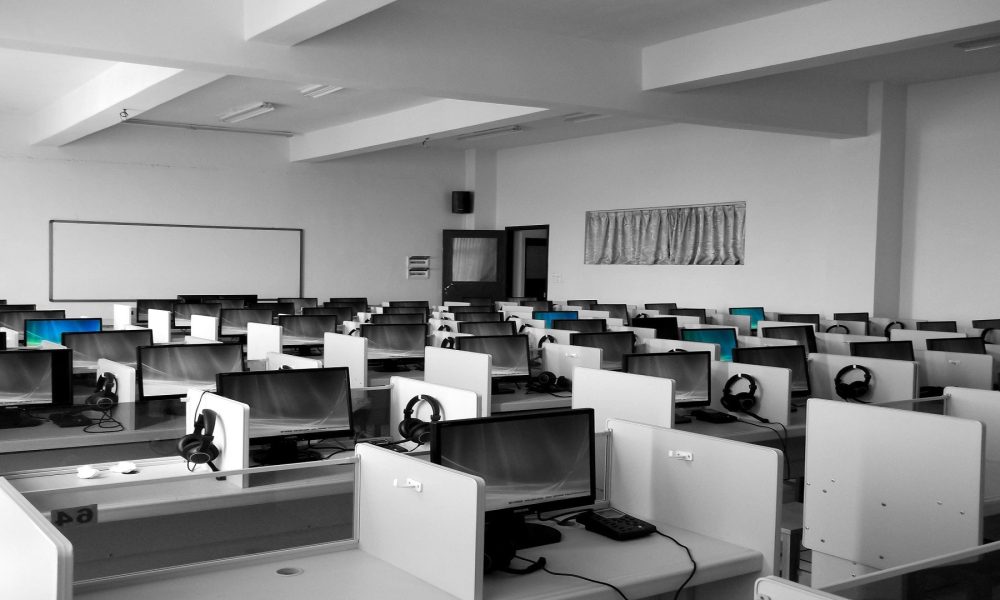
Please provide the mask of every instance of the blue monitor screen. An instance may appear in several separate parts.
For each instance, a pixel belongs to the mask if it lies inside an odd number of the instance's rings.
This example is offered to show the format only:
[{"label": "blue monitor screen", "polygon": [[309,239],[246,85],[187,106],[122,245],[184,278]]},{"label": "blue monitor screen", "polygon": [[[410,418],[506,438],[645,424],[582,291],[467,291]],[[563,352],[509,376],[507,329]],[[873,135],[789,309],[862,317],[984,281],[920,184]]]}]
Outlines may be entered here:
[{"label": "blue monitor screen", "polygon": [[765,320],[764,308],[760,307],[735,307],[728,310],[731,315],[741,315],[750,317],[750,326],[751,330],[756,330],[758,321]]},{"label": "blue monitor screen", "polygon": [[563,320],[574,319],[578,319],[578,313],[575,311],[536,311],[538,310],[532,312],[532,318],[538,320],[543,320],[545,323],[545,328],[552,328],[552,321],[558,319]]},{"label": "blue monitor screen", "polygon": [[684,328],[681,332],[681,338],[686,341],[709,343],[715,344],[720,347],[720,360],[728,362],[732,361],[732,350],[737,347],[737,341],[736,330],[732,328]]},{"label": "blue monitor screen", "polygon": [[46,341],[57,344],[62,344],[62,334],[68,332],[100,332],[102,327],[102,321],[98,318],[70,318],[68,319],[28,319],[24,320],[25,342],[26,346],[37,346]]}]

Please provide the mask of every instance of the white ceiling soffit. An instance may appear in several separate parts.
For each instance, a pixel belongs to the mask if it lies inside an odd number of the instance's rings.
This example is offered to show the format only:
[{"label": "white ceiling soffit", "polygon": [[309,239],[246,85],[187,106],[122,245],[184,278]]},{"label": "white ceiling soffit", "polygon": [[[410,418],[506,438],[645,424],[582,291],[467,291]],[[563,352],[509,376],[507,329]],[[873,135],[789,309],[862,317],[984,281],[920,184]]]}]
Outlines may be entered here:
[{"label": "white ceiling soffit", "polygon": [[395,1],[389,0],[243,0],[244,36],[246,40],[271,43],[286,46],[292,46],[320,34],[333,29]]}]

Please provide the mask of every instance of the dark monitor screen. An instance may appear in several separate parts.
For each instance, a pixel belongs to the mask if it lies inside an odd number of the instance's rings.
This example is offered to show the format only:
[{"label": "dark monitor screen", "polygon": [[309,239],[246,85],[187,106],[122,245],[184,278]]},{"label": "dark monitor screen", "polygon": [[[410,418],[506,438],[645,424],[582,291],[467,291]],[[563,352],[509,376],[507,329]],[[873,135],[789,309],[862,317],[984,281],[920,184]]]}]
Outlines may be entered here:
[{"label": "dark monitor screen", "polygon": [[495,336],[461,336],[455,337],[455,349],[465,351],[487,354],[492,356],[491,378],[496,381],[507,381],[511,382],[528,381],[530,374],[530,364],[528,335],[497,335]]},{"label": "dark monitor screen", "polygon": [[1000,319],[979,319],[975,320],[972,320],[972,327],[979,329],[1000,329]]},{"label": "dark monitor screen", "polygon": [[423,358],[427,340],[426,326],[421,324],[362,324],[360,328],[360,335],[368,339],[368,358],[372,360],[399,359],[412,359],[416,362]]},{"label": "dark monitor screen", "polygon": [[0,312],[0,327],[5,327],[21,333],[18,337],[23,337],[25,319],[65,319],[65,310],[59,309],[57,310],[26,310],[6,311]]},{"label": "dark monitor screen", "polygon": [[758,321],[765,320],[765,315],[763,307],[733,307],[729,308],[729,315],[737,315],[748,316],[750,319],[750,330],[756,330]]},{"label": "dark monitor screen", "polygon": [[247,333],[247,323],[258,323],[271,325],[273,321],[273,312],[269,309],[250,309],[246,308],[232,309],[222,308],[220,314],[220,335],[243,335]]},{"label": "dark monitor screen", "polygon": [[720,347],[719,360],[728,362],[732,361],[732,350],[737,347],[737,338],[736,329],[728,327],[723,328],[719,328],[682,328],[681,333],[681,339],[687,341],[716,344]]},{"label": "dark monitor screen", "polygon": [[658,316],[654,317],[637,317],[632,320],[632,327],[653,329],[656,333],[656,338],[663,339],[680,339],[679,329],[676,318],[671,316]]},{"label": "dark monitor screen", "polygon": [[351,319],[353,319],[358,313],[367,312],[369,308],[366,299],[360,299],[356,301],[337,301],[334,299],[330,299],[332,300],[324,303],[324,307],[345,307],[351,309]]},{"label": "dark monitor screen", "polygon": [[310,315],[280,315],[277,322],[282,328],[282,344],[287,345],[320,345],[324,343],[324,335],[328,332],[336,332],[338,323],[336,316]]},{"label": "dark monitor screen", "polygon": [[347,367],[220,373],[216,376],[217,394],[249,405],[249,436],[252,444],[258,444],[278,439],[292,437],[296,439],[320,439],[328,437],[349,437],[353,435],[352,401]]},{"label": "dark monitor screen", "polygon": [[404,313],[400,314],[384,313],[375,313],[371,315],[370,322],[376,324],[426,324],[427,321],[425,313]]},{"label": "dark monitor screen", "polygon": [[635,352],[635,335],[629,331],[621,332],[585,333],[572,333],[569,341],[573,345],[598,348],[602,349],[601,368],[611,370],[621,370],[623,355]]},{"label": "dark monitor screen", "polygon": [[842,312],[833,314],[833,319],[839,321],[863,322],[865,326],[864,333],[867,335],[870,329],[870,320],[869,313],[865,312]]},{"label": "dark monitor screen", "polygon": [[222,344],[179,344],[138,347],[137,389],[138,397],[143,400],[154,398],[177,398],[185,396],[191,388],[210,391],[214,391],[217,374],[244,370],[242,344]]},{"label": "dark monitor screen", "polygon": [[629,322],[628,308],[626,304],[607,304],[597,303],[591,306],[591,310],[608,312],[610,318],[622,319],[626,326]]},{"label": "dark monitor screen", "polygon": [[285,302],[252,302],[247,304],[247,308],[256,309],[270,309],[275,316],[282,314],[289,315],[295,314],[295,307],[293,303]]},{"label": "dark monitor screen", "polygon": [[959,337],[957,338],[930,338],[926,340],[926,350],[976,354],[986,354],[985,341],[980,337]]},{"label": "dark monitor screen", "polygon": [[552,302],[545,300],[526,300],[520,302],[520,306],[530,308],[534,311],[550,311],[554,308]]},{"label": "dark monitor screen", "polygon": [[425,300],[402,300],[398,301],[389,301],[389,307],[425,308],[425,309],[429,308],[429,301]]},{"label": "dark monitor screen", "polygon": [[492,306],[476,305],[471,305],[467,306],[461,305],[450,305],[445,307],[445,311],[454,314],[472,313],[493,312]]},{"label": "dark monitor screen", "polygon": [[64,319],[24,319],[25,346],[39,346],[45,341],[57,344],[62,344],[62,334],[68,332],[99,332],[102,328],[102,320],[98,318],[68,318]]},{"label": "dark monitor screen", "polygon": [[707,310],[703,308],[675,308],[669,313],[676,316],[683,316],[696,317],[699,319],[699,323],[706,324],[708,320],[707,314]]},{"label": "dark monitor screen", "polygon": [[191,317],[196,315],[220,318],[222,307],[220,303],[212,303],[175,303],[173,306],[173,315],[174,323],[178,326],[189,326]]},{"label": "dark monitor screen", "polygon": [[173,311],[173,306],[176,301],[172,299],[140,299],[136,301],[136,323],[148,323],[148,313],[149,309],[153,309],[167,311]]},{"label": "dark monitor screen", "polygon": [[[431,424],[431,462],[483,478],[485,485],[486,522],[505,521],[516,515],[586,506],[595,502],[594,414],[592,408],[497,415],[484,418],[439,421]],[[514,538],[518,538],[516,527],[490,527],[505,530]],[[514,542],[516,546],[524,547],[523,543]]]},{"label": "dark monitor screen", "polygon": [[953,321],[923,321],[916,323],[916,329],[923,331],[952,332],[957,333],[957,322]]},{"label": "dark monitor screen", "polygon": [[568,300],[565,305],[579,307],[586,310],[590,310],[593,305],[598,304],[598,302],[595,298],[595,300]]},{"label": "dark monitor screen", "polygon": [[0,305],[0,312],[20,311],[25,310],[36,310],[37,308],[36,304],[5,304]]},{"label": "dark monitor screen", "polygon": [[849,344],[851,355],[859,357],[876,358],[908,361],[913,362],[915,359],[912,342],[909,340],[900,340],[896,341],[886,341],[854,342]]},{"label": "dark monitor screen", "polygon": [[345,321],[353,321],[358,313],[350,307],[344,306],[337,307],[327,306],[321,307],[311,308],[309,307],[303,308],[303,315],[323,315],[336,316],[339,324]]},{"label": "dark monitor screen", "polygon": [[648,310],[657,311],[661,315],[667,315],[678,308],[676,303],[644,303],[644,309]]},{"label": "dark monitor screen", "polygon": [[710,352],[695,351],[693,352],[678,352],[626,354],[623,361],[623,370],[628,373],[672,379],[675,383],[675,408],[692,408],[709,406],[711,399],[711,368],[712,356]]},{"label": "dark monitor screen", "polygon": [[553,319],[551,322],[551,329],[567,330],[583,333],[597,333],[607,331],[606,321],[603,319],[594,319],[586,318],[584,319]]},{"label": "dark monitor screen", "polygon": [[398,306],[389,306],[387,307],[381,307],[381,314],[418,314],[426,316],[429,311],[425,308],[420,307]]},{"label": "dark monitor screen", "polygon": [[512,321],[490,322],[467,322],[461,321],[457,323],[458,332],[476,336],[516,335],[516,324]]},{"label": "dark monitor screen", "polygon": [[17,406],[56,406],[73,405],[72,375],[72,352],[67,349],[38,349],[34,350],[0,350],[0,407]]},{"label": "dark monitor screen", "polygon": [[491,312],[472,312],[460,313],[456,316],[456,320],[464,322],[497,322],[503,320],[503,313],[489,311]]},{"label": "dark monitor screen", "polygon": [[305,298],[299,297],[297,298],[278,298],[277,300],[279,304],[292,304],[296,315],[302,314],[302,310],[307,307],[318,307],[318,298]]},{"label": "dark monitor screen", "polygon": [[219,298],[212,301],[218,303],[219,303],[223,309],[230,309],[245,308],[249,300],[242,299]]},{"label": "dark monitor screen", "polygon": [[96,372],[98,360],[102,358],[135,368],[137,364],[137,348],[141,346],[149,346],[153,344],[151,329],[134,329],[132,330],[114,330],[95,332],[67,332],[62,335],[62,344],[72,350],[73,370],[80,372]]},{"label": "dark monitor screen", "polygon": [[811,390],[805,346],[800,345],[791,345],[787,346],[739,347],[734,350],[734,362],[765,366],[787,368],[791,370],[790,381],[791,394],[793,398],[801,398],[810,396]]},{"label": "dark monitor screen", "polygon": [[814,325],[814,330],[818,330],[820,326],[820,314],[792,313],[783,313],[777,315],[777,320],[784,322],[806,323]]},{"label": "dark monitor screen", "polygon": [[538,320],[544,320],[546,328],[552,328],[552,321],[557,319],[562,320],[577,319],[579,314],[575,311],[546,311],[536,310],[532,312],[532,318]]},{"label": "dark monitor screen", "polygon": [[762,337],[776,339],[781,339],[790,340],[805,347],[809,353],[813,353],[817,351],[815,331],[811,325],[791,325],[787,326],[776,326],[766,327],[762,329]]}]

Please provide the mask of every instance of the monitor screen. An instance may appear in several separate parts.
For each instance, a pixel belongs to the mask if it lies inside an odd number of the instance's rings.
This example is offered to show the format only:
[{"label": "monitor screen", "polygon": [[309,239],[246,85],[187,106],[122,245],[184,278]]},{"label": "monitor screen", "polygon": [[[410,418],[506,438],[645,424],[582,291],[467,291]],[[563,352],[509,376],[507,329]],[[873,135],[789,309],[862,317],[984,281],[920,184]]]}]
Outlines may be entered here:
[{"label": "monitor screen", "polygon": [[425,324],[427,320],[425,313],[413,313],[391,314],[384,313],[380,314],[376,313],[371,315],[370,322],[376,324]]},{"label": "monitor screen", "polygon": [[677,303],[644,303],[644,309],[647,310],[657,311],[661,315],[666,315],[670,314],[673,310],[677,309]]},{"label": "monitor screen", "polygon": [[466,322],[495,322],[503,320],[503,313],[490,311],[488,312],[472,312],[460,313],[456,315],[456,320]]},{"label": "monitor screen", "polygon": [[26,310],[4,311],[0,312],[0,327],[5,327],[11,329],[20,333],[19,338],[23,338],[24,326],[25,319],[65,319],[65,310],[60,309],[58,310]]},{"label": "monitor screen", "polygon": [[670,314],[677,316],[683,316],[696,317],[699,319],[699,323],[703,324],[707,324],[708,319],[707,314],[707,310],[703,308],[676,308],[670,311]]},{"label": "monitor screen", "polygon": [[671,316],[658,316],[654,317],[637,317],[632,320],[632,326],[638,328],[644,328],[653,329],[656,333],[656,338],[663,339],[680,339],[679,330],[676,318]]},{"label": "monitor screen", "polygon": [[137,348],[141,346],[149,346],[153,344],[152,331],[148,329],[134,329],[132,330],[114,330],[95,332],[65,332],[62,337],[62,344],[72,350],[73,369],[77,372],[95,372],[97,368],[97,360],[103,358],[135,368],[137,364]]},{"label": "monitor screen", "polygon": [[790,313],[783,313],[777,315],[777,320],[784,322],[806,323],[814,325],[814,330],[818,330],[820,326],[820,314]]},{"label": "monitor screen", "polygon": [[279,304],[292,304],[296,315],[302,314],[302,310],[307,307],[318,307],[318,298],[303,298],[299,297],[297,298],[278,298],[277,300]]},{"label": "monitor screen", "polygon": [[[594,417],[592,408],[497,415],[484,418],[439,421],[431,424],[431,462],[484,478],[486,519],[493,531],[502,530],[512,538],[516,547],[527,547],[519,534],[523,523],[517,516],[542,511],[559,510],[592,504],[596,498],[594,439]],[[508,526],[495,527],[498,522]]]},{"label": "monitor screen", "polygon": [[426,309],[429,308],[429,301],[425,300],[400,300],[398,301],[389,301],[389,307],[395,307],[422,308]]},{"label": "monitor screen", "polygon": [[155,398],[177,398],[185,396],[191,388],[210,391],[214,391],[217,374],[243,370],[242,344],[181,344],[138,347],[137,390],[138,397],[143,400]]},{"label": "monitor screen", "polygon": [[738,363],[752,364],[764,366],[787,368],[791,370],[790,379],[790,390],[793,398],[801,398],[808,397],[811,392],[809,373],[805,347],[801,345],[790,345],[786,346],[740,347],[734,349],[734,361]]},{"label": "monitor screen", "polygon": [[345,321],[353,321],[358,313],[348,306],[341,306],[337,307],[331,306],[323,306],[325,307],[308,308],[310,307],[303,308],[303,315],[321,315],[336,316],[339,324]]},{"label": "monitor screen", "polygon": [[457,324],[458,332],[476,336],[516,335],[516,324],[512,321],[490,322],[469,322],[459,321]]},{"label": "monitor screen", "polygon": [[623,360],[623,370],[628,373],[672,379],[675,383],[675,408],[692,408],[709,406],[711,399],[711,368],[712,356],[710,352],[695,351],[693,352],[678,352],[627,354]]},{"label": "monitor screen", "polygon": [[532,318],[538,320],[543,320],[545,323],[545,328],[552,328],[552,321],[558,319],[562,320],[577,319],[579,314],[575,311],[550,311],[534,310],[532,313]]},{"label": "monitor screen", "polygon": [[833,319],[837,321],[841,321],[860,322],[864,323],[864,334],[867,335],[870,329],[870,320],[869,313],[865,312],[842,312],[833,314]]},{"label": "monitor screen", "polygon": [[554,308],[552,302],[545,300],[525,300],[520,302],[520,306],[531,308],[534,311],[550,311]]},{"label": "monitor screen", "polygon": [[222,308],[220,314],[220,334],[224,336],[244,335],[247,334],[247,323],[259,323],[269,325],[273,323],[273,312],[269,309],[250,309],[244,308],[232,309]]},{"label": "monitor screen", "polygon": [[568,300],[565,305],[579,307],[586,310],[590,310],[592,306],[598,303],[597,299],[593,300]]},{"label": "monitor screen", "polygon": [[491,306],[477,305],[471,305],[467,306],[459,305],[450,305],[445,307],[445,311],[454,314],[492,312],[493,311]]},{"label": "monitor screen", "polygon": [[726,327],[724,328],[719,328],[683,328],[681,331],[681,339],[687,341],[709,343],[718,345],[720,348],[719,356],[720,360],[728,362],[732,361],[732,350],[737,347],[737,333],[735,328]]},{"label": "monitor screen", "polygon": [[184,327],[189,326],[191,317],[195,315],[220,318],[222,307],[221,303],[179,303],[174,303],[173,310],[174,325]]},{"label": "monitor screen", "polygon": [[972,327],[979,329],[1000,329],[1000,319],[979,319],[975,320],[972,320]]},{"label": "monitor screen", "polygon": [[248,303],[247,308],[256,309],[270,309],[273,314],[277,316],[282,314],[289,315],[295,314],[295,307],[293,303],[285,302],[253,302]]},{"label": "monitor screen", "polygon": [[567,330],[583,333],[597,333],[607,331],[606,322],[604,319],[589,319],[553,319],[551,322],[551,329]]},{"label": "monitor screen", "polygon": [[427,308],[400,306],[388,306],[380,308],[382,314],[396,315],[403,314],[417,314],[427,316],[428,312]]},{"label": "monitor screen", "polygon": [[787,326],[776,326],[766,327],[761,330],[762,336],[766,338],[790,340],[805,347],[809,353],[813,353],[817,351],[815,332],[814,328],[810,325],[791,325]]},{"label": "monitor screen", "polygon": [[635,336],[630,330],[621,332],[585,333],[572,333],[569,341],[573,345],[600,348],[602,351],[601,368],[609,370],[621,370],[623,355],[635,352]]},{"label": "monitor screen", "polygon": [[422,359],[427,342],[427,335],[426,326],[421,324],[362,324],[360,328],[360,335],[368,339],[368,358],[372,360],[399,359]]},{"label": "monitor screen", "polygon": [[985,341],[980,337],[958,337],[956,338],[930,338],[926,340],[926,350],[976,354],[986,354]]},{"label": "monitor screen", "polygon": [[324,307],[350,307],[352,312],[352,317],[360,312],[369,312],[369,307],[367,302],[367,298],[331,298],[330,300],[324,303]]},{"label": "monitor screen", "polygon": [[591,306],[591,310],[608,312],[610,318],[622,319],[625,325],[629,324],[629,319],[628,308],[626,304],[607,304],[597,303]]},{"label": "monitor screen", "polygon": [[900,340],[896,341],[887,341],[853,342],[849,344],[851,356],[877,358],[908,361],[913,362],[915,359],[912,342],[909,340]]},{"label": "monitor screen", "polygon": [[729,315],[737,315],[748,316],[750,319],[750,330],[756,330],[758,321],[765,320],[765,315],[763,307],[733,307],[729,308]]},{"label": "monitor screen", "polygon": [[102,328],[102,320],[98,318],[69,318],[65,319],[24,319],[25,346],[38,346],[44,341],[62,345],[62,334],[68,332],[99,332]]},{"label": "monitor screen", "polygon": [[922,321],[916,323],[916,329],[923,331],[952,332],[957,333],[957,322],[953,321]]},{"label": "monitor screen", "polygon": [[497,335],[495,336],[461,336],[455,337],[455,349],[460,350],[488,354],[492,356],[491,378],[497,381],[528,381],[530,374],[529,344],[527,335]]},{"label": "monitor screen", "polygon": [[170,299],[140,299],[136,301],[136,323],[148,323],[148,313],[149,309],[153,309],[173,312],[173,306],[176,300]]},{"label": "monitor screen", "polygon": [[312,315],[280,315],[277,322],[282,328],[282,344],[287,345],[323,345],[325,332],[337,332],[338,322],[336,316]]},{"label": "monitor screen", "polygon": [[73,405],[72,374],[72,352],[67,349],[38,349],[30,351],[20,350],[0,350],[0,407],[13,406],[32,406]]},{"label": "monitor screen", "polygon": [[36,310],[37,308],[36,304],[5,304],[0,305],[0,312],[18,311],[27,310]]}]

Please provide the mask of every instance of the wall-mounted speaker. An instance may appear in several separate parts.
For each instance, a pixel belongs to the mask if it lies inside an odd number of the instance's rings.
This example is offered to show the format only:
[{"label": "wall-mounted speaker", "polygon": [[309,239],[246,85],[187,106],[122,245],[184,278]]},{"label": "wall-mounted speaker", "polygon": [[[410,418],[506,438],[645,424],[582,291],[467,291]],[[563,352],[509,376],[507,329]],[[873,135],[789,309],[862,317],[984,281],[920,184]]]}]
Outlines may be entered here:
[{"label": "wall-mounted speaker", "polygon": [[452,212],[456,214],[468,214],[473,212],[473,192],[469,191],[452,191]]}]

